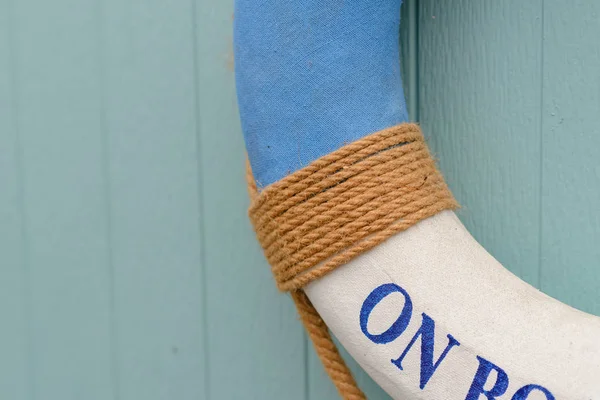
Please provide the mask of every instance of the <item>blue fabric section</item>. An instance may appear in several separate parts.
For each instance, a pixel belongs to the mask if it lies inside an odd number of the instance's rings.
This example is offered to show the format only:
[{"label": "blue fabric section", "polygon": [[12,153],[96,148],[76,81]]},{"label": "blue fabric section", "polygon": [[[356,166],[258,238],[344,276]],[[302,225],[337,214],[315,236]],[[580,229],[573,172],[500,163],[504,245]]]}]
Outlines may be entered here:
[{"label": "blue fabric section", "polygon": [[264,187],[307,165],[312,161],[368,134],[407,120],[407,111],[401,83],[399,49],[400,0],[262,0],[236,0],[234,38],[236,80],[240,113],[248,154],[258,186]]}]

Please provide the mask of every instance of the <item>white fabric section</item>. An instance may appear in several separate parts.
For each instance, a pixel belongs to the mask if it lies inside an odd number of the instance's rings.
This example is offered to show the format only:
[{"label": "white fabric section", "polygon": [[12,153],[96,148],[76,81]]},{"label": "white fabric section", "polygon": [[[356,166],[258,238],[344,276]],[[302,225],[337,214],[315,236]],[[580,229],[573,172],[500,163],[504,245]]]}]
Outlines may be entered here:
[{"label": "white fabric section", "polygon": [[[518,389],[529,384],[541,385],[551,391],[557,400],[583,400],[600,399],[600,318],[583,313],[548,297],[507,271],[472,238],[453,212],[445,211],[408,229],[307,287],[307,294],[336,337],[367,372],[395,399],[465,400],[479,364],[476,357],[480,356],[502,368],[509,375],[509,389],[497,399],[511,399]],[[414,307],[410,324],[403,334],[389,344],[376,344],[364,335],[360,327],[359,317],[362,303],[377,286],[392,282],[405,289],[410,296]],[[447,334],[451,334],[460,342],[460,346],[452,348],[423,390],[419,389],[421,339],[416,342],[403,362],[404,370],[399,369],[390,361],[399,357],[421,325],[423,311],[435,321],[435,361],[448,344]],[[399,315],[405,298],[397,292],[388,296],[375,307],[369,319],[369,332],[381,333],[387,330]],[[526,399],[547,399],[540,391],[534,391]],[[490,389],[497,378],[493,371],[485,388]]]}]

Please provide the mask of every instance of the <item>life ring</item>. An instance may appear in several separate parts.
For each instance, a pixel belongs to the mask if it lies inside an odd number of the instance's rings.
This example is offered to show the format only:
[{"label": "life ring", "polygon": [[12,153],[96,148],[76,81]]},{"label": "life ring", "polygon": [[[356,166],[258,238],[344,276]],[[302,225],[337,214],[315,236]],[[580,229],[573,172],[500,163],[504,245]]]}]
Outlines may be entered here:
[{"label": "life ring", "polygon": [[[278,282],[287,289],[301,287],[309,300],[297,299],[300,306],[311,303],[333,333],[368,374],[394,399],[460,400],[501,399],[521,400],[600,399],[600,318],[581,312],[543,294],[508,271],[481,247],[466,230],[449,206],[445,206],[433,215],[418,219],[406,229],[399,230],[366,251],[353,254],[342,266],[295,286],[284,280]],[[286,103],[281,118],[288,119],[287,129],[300,118],[302,101],[314,104],[321,98],[296,99],[288,86],[273,95],[273,85],[288,85],[257,62],[252,52],[260,52],[261,57],[278,49],[274,39],[261,37],[248,44],[249,26],[260,24],[276,30],[289,23],[298,31],[303,9],[274,0],[265,5],[278,9],[272,14],[254,9],[251,1],[239,0],[236,10],[236,68],[241,115],[251,165],[266,182],[262,193],[269,193],[251,208],[251,215],[281,193],[282,202],[303,195],[301,204],[332,187],[324,185],[307,194],[304,182],[324,164],[313,164],[345,148],[348,137],[356,144],[367,134],[378,133],[405,116],[374,115],[376,107],[363,101],[364,119],[373,125],[369,131],[360,122],[352,126],[345,135],[334,134],[326,144],[320,143],[323,133],[312,122],[302,141],[314,147],[304,152],[309,155],[288,173],[280,173],[290,156],[284,149],[279,153],[257,148],[290,139],[277,130],[282,126],[253,114]],[[321,17],[333,19],[323,33],[336,41],[335,23],[348,24],[344,16],[376,15],[379,28],[368,28],[366,35],[394,36],[398,23],[398,1],[381,4],[366,0],[356,1],[355,10],[326,12]],[[273,203],[275,211],[254,217],[257,232],[268,254],[280,231],[264,222],[281,213]],[[398,39],[390,40],[392,45],[384,44],[372,51],[390,52],[382,62],[399,81],[399,72],[388,62],[398,56],[392,48]],[[356,399],[365,397],[351,387],[353,382],[341,378],[338,387],[343,398]],[[269,254],[277,276],[286,272],[285,253]],[[393,134],[411,136],[417,128],[403,123]],[[295,171],[307,171],[293,183],[276,186]],[[304,39],[300,35],[293,38],[286,37],[286,46],[293,46]],[[348,163],[323,175],[329,177],[354,164]],[[402,147],[412,139],[402,139],[399,144],[385,147],[385,151]],[[311,77],[309,64],[296,80]],[[330,118],[329,103],[321,103],[322,113]],[[322,261],[302,273],[311,273],[324,265]],[[382,151],[378,150],[359,159],[370,160]],[[270,54],[277,60],[288,62],[286,56]],[[335,364],[329,374],[343,373]],[[372,62],[370,54],[360,54],[365,61]],[[318,220],[318,213],[301,222]],[[339,185],[351,178],[341,177],[335,184]],[[366,34],[359,29],[350,31],[354,35]],[[377,67],[370,72],[388,74]],[[437,176],[434,170],[422,180]],[[348,71],[338,71],[346,80]],[[293,253],[303,252],[303,248],[295,247]],[[260,129],[272,129],[262,136]],[[289,193],[293,185],[302,186]],[[410,187],[409,181],[399,192]]]}]

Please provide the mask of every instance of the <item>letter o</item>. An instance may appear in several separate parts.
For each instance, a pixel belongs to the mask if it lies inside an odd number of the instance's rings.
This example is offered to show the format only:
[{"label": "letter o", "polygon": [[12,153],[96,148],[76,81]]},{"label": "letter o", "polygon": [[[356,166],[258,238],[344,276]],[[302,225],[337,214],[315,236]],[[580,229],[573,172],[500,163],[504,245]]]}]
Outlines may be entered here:
[{"label": "letter o", "polygon": [[[392,283],[388,283],[380,286],[373,290],[365,300],[361,308],[360,315],[360,327],[365,336],[375,343],[380,344],[386,344],[398,338],[406,329],[411,319],[413,306],[409,295],[404,289],[397,285]],[[381,302],[385,297],[395,292],[401,293],[405,298],[404,306],[401,313],[395,322],[383,333],[376,335],[369,332],[367,328],[368,319],[375,306]]]}]

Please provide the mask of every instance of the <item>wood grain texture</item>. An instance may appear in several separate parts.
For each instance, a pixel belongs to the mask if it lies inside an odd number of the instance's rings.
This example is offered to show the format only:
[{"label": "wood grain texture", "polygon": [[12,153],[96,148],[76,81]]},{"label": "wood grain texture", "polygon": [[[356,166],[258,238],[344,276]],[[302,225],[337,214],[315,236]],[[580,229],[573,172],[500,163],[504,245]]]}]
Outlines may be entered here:
[{"label": "wood grain texture", "polygon": [[249,200],[244,177],[245,159],[244,143],[240,129],[234,88],[232,34],[233,5],[231,1],[216,2],[209,0],[200,0],[196,11],[197,43],[198,110],[200,123],[200,169],[203,198],[204,256],[207,310],[206,327],[208,356],[207,360],[209,383],[207,399],[277,399],[306,400],[306,341],[303,330],[289,296],[278,293],[268,266],[252,231],[247,214]]},{"label": "wood grain texture", "polygon": [[553,0],[545,0],[543,18],[544,24],[543,53],[544,57],[542,99],[543,135],[541,139],[542,159],[541,237],[542,271],[540,285],[545,292],[583,310],[600,315],[600,245],[600,217],[597,210],[600,200],[600,131],[598,120],[600,105],[600,41],[600,3],[592,1],[575,1],[567,3]]},{"label": "wood grain texture", "polygon": [[9,14],[13,27],[10,40],[14,50],[10,53],[13,77],[13,109],[18,138],[18,158],[16,163],[21,191],[20,205],[23,227],[14,233],[22,232],[26,251],[21,268],[26,272],[22,295],[26,297],[27,325],[30,338],[28,388],[30,398],[95,399],[114,399],[112,366],[111,319],[111,285],[108,264],[109,253],[108,248],[101,117],[99,96],[100,86],[97,45],[97,12],[94,1],[62,0],[50,3],[33,0],[12,2]]},{"label": "wood grain texture", "polygon": [[150,0],[104,0],[99,10],[103,23],[101,34],[102,51],[105,142],[110,227],[111,267],[113,274],[114,346],[116,391],[119,399],[198,399],[204,396],[204,356],[203,297],[201,232],[203,220],[198,189],[198,171],[196,97],[195,89],[193,8],[190,2],[180,1],[169,2]]},{"label": "wood grain texture", "polygon": [[0,393],[10,399],[27,399],[30,394],[28,383],[31,371],[30,348],[31,340],[29,327],[29,298],[28,275],[26,267],[26,248],[24,232],[20,146],[16,120],[16,108],[14,92],[16,80],[16,75],[12,63],[14,47],[13,31],[14,27],[10,17],[11,11],[7,2],[0,2],[0,316],[2,316],[2,329],[0,329],[0,352],[3,356],[0,362]]}]

